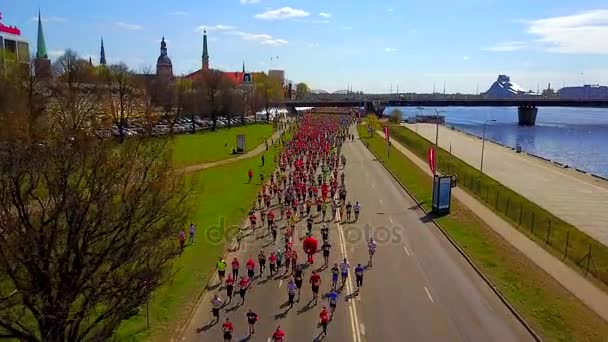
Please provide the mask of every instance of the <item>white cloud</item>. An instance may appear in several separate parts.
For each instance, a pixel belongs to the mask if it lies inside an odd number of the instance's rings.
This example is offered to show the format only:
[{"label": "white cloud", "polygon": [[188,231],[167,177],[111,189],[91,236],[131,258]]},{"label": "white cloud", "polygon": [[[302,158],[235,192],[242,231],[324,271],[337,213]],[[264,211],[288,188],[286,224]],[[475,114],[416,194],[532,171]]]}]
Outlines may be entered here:
[{"label": "white cloud", "polygon": [[240,3],[243,4],[254,4],[259,2],[261,0],[240,0]]},{"label": "white cloud", "polygon": [[351,26],[342,26],[341,29],[344,30],[348,30],[348,31],[353,29],[353,27]]},{"label": "white cloud", "polygon": [[266,12],[254,15],[256,19],[270,20],[282,20],[292,18],[306,17],[311,14],[301,9],[296,9],[289,7],[284,7],[278,9],[266,11]]},{"label": "white cloud", "polygon": [[279,39],[275,38],[268,34],[259,34],[243,32],[238,31],[230,32],[230,34],[236,35],[247,41],[253,41],[258,42],[263,45],[276,46],[287,45],[288,41],[283,39]]},{"label": "white cloud", "polygon": [[282,39],[267,39],[269,40],[265,40],[261,41],[262,46],[263,45],[276,46],[287,45],[288,43],[286,40]]},{"label": "white cloud", "polygon": [[65,52],[65,50],[50,50],[47,52],[48,56],[53,57],[57,57],[62,56]]},{"label": "white cloud", "polygon": [[[68,20],[62,17],[58,17],[54,16],[48,17],[41,16],[41,21],[46,23],[47,22],[65,22]],[[38,21],[38,17],[31,17],[29,21],[36,22]]]},{"label": "white cloud", "polygon": [[470,60],[470,57],[468,56],[463,56],[463,60],[466,61]]},{"label": "white cloud", "polygon": [[231,31],[237,29],[237,27],[229,25],[225,25],[220,24],[211,26],[207,25],[202,25],[198,26],[195,30],[195,32],[203,32],[205,29],[210,32],[217,31]]},{"label": "white cloud", "polygon": [[130,30],[141,30],[143,27],[141,25],[125,23],[123,22],[116,22],[115,25],[120,28]]},{"label": "white cloud", "polygon": [[169,12],[168,14],[174,16],[185,16],[189,14],[188,12],[184,11],[171,11],[173,12]]},{"label": "white cloud", "polygon": [[547,51],[560,53],[579,54],[608,54],[608,18],[608,9],[601,9],[588,11],[568,16],[554,17],[528,21],[528,33],[539,37],[539,41]]},{"label": "white cloud", "polygon": [[388,47],[384,49],[385,52],[390,53],[396,52],[397,50],[396,48],[392,48]]},{"label": "white cloud", "polygon": [[510,42],[505,42],[499,43],[493,46],[485,48],[482,50],[497,52],[508,52],[515,51],[527,48],[527,44],[525,42],[517,41],[512,41]]},{"label": "white cloud", "polygon": [[313,42],[315,43],[311,43],[307,44],[307,47],[310,48],[315,48],[320,47],[320,44],[317,42]]},{"label": "white cloud", "polygon": [[330,18],[332,15],[330,13],[322,12],[318,14],[320,15],[319,16],[326,18]]}]

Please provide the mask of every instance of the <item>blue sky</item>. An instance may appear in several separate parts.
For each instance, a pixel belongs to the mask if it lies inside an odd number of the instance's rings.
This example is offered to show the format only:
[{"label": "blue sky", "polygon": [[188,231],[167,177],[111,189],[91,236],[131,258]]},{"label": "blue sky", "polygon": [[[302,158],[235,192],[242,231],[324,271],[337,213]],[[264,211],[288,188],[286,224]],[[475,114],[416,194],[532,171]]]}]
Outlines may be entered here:
[{"label": "blue sky", "polygon": [[360,0],[104,0],[94,1],[69,0],[0,0],[4,25],[17,25],[35,48],[37,9],[41,7],[47,46],[52,59],[69,47],[98,61],[100,36],[104,36],[107,57],[110,62],[123,61],[136,70],[154,66],[159,53],[159,39],[165,35],[175,74],[187,73],[199,69],[202,49],[202,26],[208,29],[211,66],[224,70],[240,70],[244,59],[248,70],[263,71],[272,68],[285,68],[289,80],[307,82],[313,89],[340,90],[351,84],[353,89],[375,92],[399,91],[431,92],[434,84],[441,92],[445,81],[447,92],[475,93],[477,87],[484,92],[500,73],[505,73],[524,88],[536,90],[539,84],[542,90],[550,81],[553,87],[586,83],[608,84],[608,3],[604,0],[509,0],[436,0],[432,1]]}]

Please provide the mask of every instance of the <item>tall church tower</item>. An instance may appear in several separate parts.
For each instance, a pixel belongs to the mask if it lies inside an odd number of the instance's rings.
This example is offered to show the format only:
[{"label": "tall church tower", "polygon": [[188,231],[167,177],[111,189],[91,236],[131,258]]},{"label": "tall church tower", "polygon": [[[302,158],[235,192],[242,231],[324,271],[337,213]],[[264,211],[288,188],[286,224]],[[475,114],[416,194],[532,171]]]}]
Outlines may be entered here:
[{"label": "tall church tower", "polygon": [[106,64],[105,50],[104,48],[103,37],[101,37],[101,41],[100,56],[100,65],[105,66]]},{"label": "tall church tower", "polygon": [[39,9],[38,22],[37,47],[36,56],[34,60],[34,71],[36,76],[42,78],[47,78],[51,77],[51,64],[48,58],[42,25],[40,10]]},{"label": "tall church tower", "polygon": [[209,69],[209,59],[207,43],[207,36],[206,29],[204,30],[203,45],[202,64],[202,71],[208,71]]},{"label": "tall church tower", "polygon": [[156,74],[157,78],[161,79],[165,82],[167,82],[173,77],[172,68],[172,63],[167,53],[167,46],[164,37],[162,37],[160,51],[160,55],[157,60],[156,70]]}]

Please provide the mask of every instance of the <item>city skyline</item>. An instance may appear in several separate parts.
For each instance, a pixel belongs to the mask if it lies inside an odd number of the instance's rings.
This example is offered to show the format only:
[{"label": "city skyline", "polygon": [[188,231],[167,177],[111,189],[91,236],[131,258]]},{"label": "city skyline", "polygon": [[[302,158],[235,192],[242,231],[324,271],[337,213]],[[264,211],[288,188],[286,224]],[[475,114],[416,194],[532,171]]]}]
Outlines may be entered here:
[{"label": "city skyline", "polygon": [[168,4],[149,3],[138,0],[127,3],[110,0],[90,6],[73,1],[31,1],[27,0],[1,8],[4,24],[18,26],[33,49],[36,37],[38,5],[42,12],[49,57],[53,60],[69,47],[85,58],[99,62],[99,39],[103,35],[108,63],[124,62],[136,71],[155,64],[161,37],[165,37],[175,75],[187,74],[200,68],[203,28],[208,30],[210,64],[221,70],[240,70],[243,60],[250,71],[284,68],[290,80],[307,82],[311,88],[332,91],[348,88],[370,92],[419,92],[443,91],[444,82],[448,93],[486,91],[499,74],[507,74],[525,89],[544,89],[550,81],[554,89],[570,85],[608,83],[608,42],[600,37],[608,36],[608,9],[602,9],[599,1],[586,1],[582,4],[543,0],[533,3],[466,0],[454,5],[447,1],[437,4],[401,4],[396,1],[381,1],[351,5],[346,2],[259,0],[227,0],[220,3],[188,1],[178,1]]}]

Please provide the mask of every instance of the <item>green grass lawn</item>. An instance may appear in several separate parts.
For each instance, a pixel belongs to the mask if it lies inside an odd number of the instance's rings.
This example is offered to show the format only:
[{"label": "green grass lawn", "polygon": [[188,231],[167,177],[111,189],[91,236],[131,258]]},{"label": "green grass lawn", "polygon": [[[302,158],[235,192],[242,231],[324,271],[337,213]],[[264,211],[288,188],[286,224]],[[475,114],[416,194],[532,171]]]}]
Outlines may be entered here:
[{"label": "green grass lawn", "polygon": [[173,159],[176,166],[180,167],[216,161],[229,158],[233,156],[232,149],[236,147],[236,138],[237,134],[245,134],[246,151],[250,151],[262,143],[273,134],[273,127],[269,124],[250,124],[252,125],[239,126],[219,129],[215,132],[208,131],[200,132],[191,135],[185,134],[176,135],[172,144],[173,152]]},{"label": "green grass lawn", "polygon": [[[486,175],[481,175],[478,170],[441,148],[437,153],[438,169],[444,174],[453,174],[458,175],[459,186],[475,197],[500,216],[548,251],[560,258],[567,256],[565,261],[576,270],[585,273],[587,265],[587,256],[591,247],[592,261],[589,265],[589,272],[597,279],[596,283],[605,290],[608,283],[608,248],[575,227],[565,222],[541,207],[490,177]],[[426,159],[426,153],[432,144],[421,136],[403,126],[392,126],[390,135],[421,158]]]},{"label": "green grass lawn", "polygon": [[[213,243],[208,233],[214,230],[223,233],[226,226],[241,225],[257,195],[260,186],[258,175],[263,170],[266,176],[275,169],[274,156],[280,150],[270,147],[266,160],[265,166],[261,167],[259,158],[255,157],[208,169],[192,174],[191,180],[195,185],[195,194],[193,198],[194,211],[193,221],[197,227],[197,241],[195,245],[187,247],[182,255],[176,260],[175,267],[176,273],[172,282],[153,293],[149,308],[151,329],[146,330],[145,307],[136,316],[122,324],[116,335],[116,339],[138,341],[152,339],[162,341],[168,341],[176,328],[184,324],[199,295],[203,292],[219,255],[224,254],[225,240]],[[247,170],[253,168],[255,175],[255,182],[247,185]],[[268,133],[272,131],[271,126],[258,126]],[[230,136],[233,131],[229,131],[222,136]]]},{"label": "green grass lawn", "polygon": [[[545,341],[605,341],[608,334],[608,324],[548,275],[491,229],[478,217],[457,200],[453,198],[451,214],[438,219],[439,224],[461,248],[465,250],[474,262],[516,309]],[[363,141],[369,144],[369,148],[421,204],[428,212],[431,208],[432,189],[431,178],[402,154],[392,148],[390,159],[386,159],[386,148],[385,141],[377,135],[368,139],[366,127],[360,126],[359,133]]]}]

